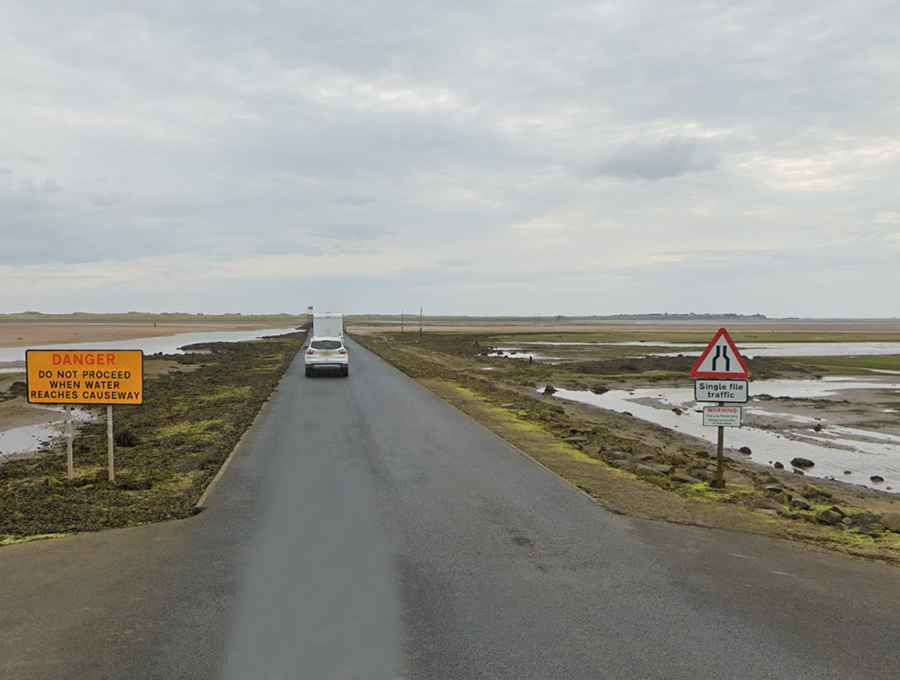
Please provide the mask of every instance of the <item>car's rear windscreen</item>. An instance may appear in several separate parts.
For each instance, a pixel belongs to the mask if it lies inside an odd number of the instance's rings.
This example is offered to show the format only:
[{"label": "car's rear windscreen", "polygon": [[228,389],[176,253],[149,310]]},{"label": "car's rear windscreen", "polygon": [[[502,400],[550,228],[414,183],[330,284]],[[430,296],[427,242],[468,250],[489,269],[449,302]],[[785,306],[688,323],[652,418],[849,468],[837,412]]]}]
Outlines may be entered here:
[{"label": "car's rear windscreen", "polygon": [[313,340],[311,343],[311,348],[319,350],[334,350],[342,348],[342,343],[337,340]]}]

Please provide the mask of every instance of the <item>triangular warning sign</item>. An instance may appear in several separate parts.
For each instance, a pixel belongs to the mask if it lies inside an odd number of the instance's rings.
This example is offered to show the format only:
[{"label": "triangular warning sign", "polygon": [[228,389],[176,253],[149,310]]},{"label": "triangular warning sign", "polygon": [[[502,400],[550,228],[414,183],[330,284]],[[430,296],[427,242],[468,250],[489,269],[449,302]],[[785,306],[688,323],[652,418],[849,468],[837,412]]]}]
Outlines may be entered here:
[{"label": "triangular warning sign", "polygon": [[749,369],[745,359],[738,350],[728,331],[724,328],[719,328],[712,340],[691,369],[691,377],[696,378],[745,380],[749,378]]}]

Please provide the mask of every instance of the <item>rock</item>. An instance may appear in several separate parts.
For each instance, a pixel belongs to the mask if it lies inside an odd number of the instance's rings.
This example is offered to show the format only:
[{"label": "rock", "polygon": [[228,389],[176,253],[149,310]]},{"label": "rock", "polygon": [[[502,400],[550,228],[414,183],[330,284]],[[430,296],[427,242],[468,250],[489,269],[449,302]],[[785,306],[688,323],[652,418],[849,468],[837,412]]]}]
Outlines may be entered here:
[{"label": "rock", "polygon": [[709,482],[714,479],[714,474],[710,471],[703,469],[699,469],[697,470],[693,470],[692,474],[701,481]]},{"label": "rock", "polygon": [[814,466],[814,462],[808,459],[800,457],[796,457],[791,460],[791,465],[797,468],[810,468]]},{"label": "rock", "polygon": [[114,439],[116,446],[127,448],[137,446],[140,442],[138,436],[130,430],[123,430],[118,432],[117,432]]},{"label": "rock", "polygon": [[821,432],[823,428],[821,424],[822,423],[816,423],[813,429],[816,432]]},{"label": "rock", "polygon": [[872,475],[871,477],[870,475],[870,480],[874,483],[880,483],[884,482],[884,478],[882,476],[878,475]]},{"label": "rock", "polygon": [[683,410],[681,408],[675,407],[671,409],[673,413],[674,413],[679,416],[683,414]]},{"label": "rock", "polygon": [[795,469],[794,468],[793,473],[802,476],[806,475],[804,474],[806,473],[799,469]]},{"label": "rock", "polygon": [[846,517],[846,514],[840,507],[833,505],[828,509],[840,515],[842,519]]},{"label": "rock", "polygon": [[801,492],[802,496],[813,502],[822,503],[830,502],[832,498],[832,494],[811,484],[807,484]]},{"label": "rock", "polygon": [[843,519],[844,523],[862,533],[869,535],[877,535],[883,530],[882,517],[875,513],[866,511],[850,515]]},{"label": "rock", "polygon": [[596,386],[590,389],[590,391],[595,394],[601,395],[604,394],[609,391],[609,389],[603,386]]},{"label": "rock", "polygon": [[752,454],[752,450],[751,448],[746,446],[742,446],[737,450],[741,453],[746,455],[750,455]]},{"label": "rock", "polygon": [[882,525],[888,530],[896,533],[900,533],[900,512],[887,512],[882,515],[881,520]]},{"label": "rock", "polygon": [[11,384],[9,391],[11,395],[18,396],[27,396],[27,383],[23,381],[16,381]]},{"label": "rock", "polygon": [[792,498],[789,504],[791,508],[802,510],[811,510],[811,505],[803,499],[797,498]]},{"label": "rock", "polygon": [[549,384],[547,384],[543,390],[543,394],[547,395],[551,395],[555,393],[557,391],[555,387]]},{"label": "rock", "polygon": [[776,461],[773,465],[774,468],[780,470],[784,469],[784,465],[780,461]]},{"label": "rock", "polygon": [[563,441],[572,444],[583,444],[588,442],[588,438],[583,436],[570,436],[564,438]]},{"label": "rock", "polygon": [[659,464],[640,464],[636,466],[635,471],[639,474],[648,474],[665,476],[671,473],[673,469],[671,465]]},{"label": "rock", "polygon": [[820,523],[832,526],[840,525],[842,521],[842,516],[830,509],[820,511],[816,515],[816,520]]},{"label": "rock", "polygon": [[765,485],[764,489],[767,494],[779,494],[784,492],[784,488],[780,485],[776,484]]},{"label": "rock", "polygon": [[633,417],[633,415],[632,413],[628,411],[624,411],[622,414],[626,416]]},{"label": "rock", "polygon": [[845,475],[849,475],[853,473],[852,472],[851,470],[844,470],[843,474]]},{"label": "rock", "polygon": [[782,504],[775,499],[769,498],[762,498],[756,497],[747,499],[745,505],[750,508],[756,510],[767,509],[775,511],[782,509]]},{"label": "rock", "polygon": [[670,479],[675,482],[683,484],[692,484],[699,483],[701,480],[686,473],[677,471],[671,474]]}]

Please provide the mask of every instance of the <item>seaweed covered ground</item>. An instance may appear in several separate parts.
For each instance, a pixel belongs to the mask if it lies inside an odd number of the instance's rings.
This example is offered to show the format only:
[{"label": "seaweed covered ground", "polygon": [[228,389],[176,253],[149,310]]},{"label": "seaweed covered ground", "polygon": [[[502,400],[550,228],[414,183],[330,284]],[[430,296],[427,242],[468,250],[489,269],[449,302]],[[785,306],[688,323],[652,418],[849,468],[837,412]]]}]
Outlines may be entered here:
[{"label": "seaweed covered ground", "polygon": [[[741,460],[726,459],[726,490],[711,488],[715,455],[707,443],[620,413],[562,401],[538,394],[534,387],[561,379],[576,388],[603,390],[605,382],[654,381],[659,371],[652,358],[632,373],[599,374],[585,371],[583,366],[557,366],[484,356],[483,349],[495,340],[482,335],[451,333],[372,334],[356,336],[358,341],[567,480],[615,512],[650,519],[744,531],[788,539],[857,556],[875,558],[900,565],[900,498],[827,480],[815,480],[783,470],[772,470]],[[772,366],[790,364],[772,359]]]},{"label": "seaweed covered ground", "polygon": [[[0,544],[35,536],[121,527],[190,516],[199,498],[259,411],[302,346],[305,336],[302,332],[254,341],[198,345],[199,354],[148,357],[143,406],[115,408],[116,452],[116,483],[107,481],[106,422],[101,409],[96,420],[81,427],[74,444],[76,479],[66,480],[66,458],[62,441],[32,458],[11,461],[0,466]],[[167,370],[153,370],[157,362]]]}]

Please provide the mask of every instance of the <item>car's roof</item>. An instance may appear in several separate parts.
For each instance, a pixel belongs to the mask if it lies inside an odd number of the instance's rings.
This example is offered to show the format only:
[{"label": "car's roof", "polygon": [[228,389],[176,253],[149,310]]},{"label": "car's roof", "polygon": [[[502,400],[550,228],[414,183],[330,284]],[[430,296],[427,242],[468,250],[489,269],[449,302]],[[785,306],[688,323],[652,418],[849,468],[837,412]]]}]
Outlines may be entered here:
[{"label": "car's roof", "polygon": [[331,341],[337,341],[342,342],[342,337],[338,336],[315,336],[311,338],[311,341],[322,341],[326,340]]}]

